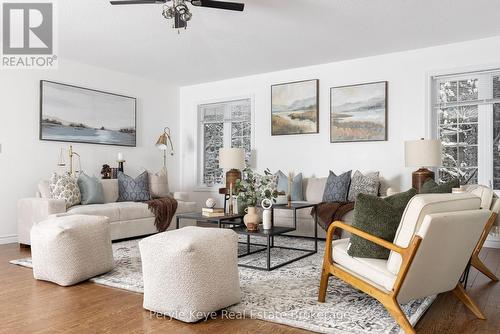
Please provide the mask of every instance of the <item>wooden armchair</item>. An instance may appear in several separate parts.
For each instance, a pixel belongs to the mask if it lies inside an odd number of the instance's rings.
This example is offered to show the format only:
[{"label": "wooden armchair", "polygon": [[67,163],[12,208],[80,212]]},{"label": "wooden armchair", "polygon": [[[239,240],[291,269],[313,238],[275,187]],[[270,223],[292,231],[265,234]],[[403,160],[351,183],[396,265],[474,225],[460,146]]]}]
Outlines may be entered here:
[{"label": "wooden armchair", "polygon": [[[416,333],[400,307],[400,303],[448,291],[452,291],[478,318],[485,319],[484,315],[459,283],[460,277],[491,214],[489,210],[481,209],[478,197],[471,194],[429,194],[415,196],[407,206],[393,243],[381,239],[339,221],[333,222],[328,230],[318,301],[324,302],[330,276],[335,276],[375,298],[382,303],[400,326],[407,333]],[[336,228],[342,229],[390,250],[391,254],[388,260],[371,259],[350,257],[347,253],[349,239],[332,240]]]}]

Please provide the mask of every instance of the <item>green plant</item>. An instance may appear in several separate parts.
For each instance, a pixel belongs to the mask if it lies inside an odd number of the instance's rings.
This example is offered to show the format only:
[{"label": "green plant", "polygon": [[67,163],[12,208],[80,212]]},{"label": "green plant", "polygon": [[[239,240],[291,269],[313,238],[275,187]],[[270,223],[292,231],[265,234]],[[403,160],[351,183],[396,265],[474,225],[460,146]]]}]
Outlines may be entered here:
[{"label": "green plant", "polygon": [[276,186],[277,178],[271,173],[269,169],[266,169],[263,176],[256,173],[249,168],[246,168],[242,174],[242,179],[236,181],[235,192],[242,207],[256,206],[258,202],[265,198],[271,199],[274,203],[278,195],[277,187]]}]

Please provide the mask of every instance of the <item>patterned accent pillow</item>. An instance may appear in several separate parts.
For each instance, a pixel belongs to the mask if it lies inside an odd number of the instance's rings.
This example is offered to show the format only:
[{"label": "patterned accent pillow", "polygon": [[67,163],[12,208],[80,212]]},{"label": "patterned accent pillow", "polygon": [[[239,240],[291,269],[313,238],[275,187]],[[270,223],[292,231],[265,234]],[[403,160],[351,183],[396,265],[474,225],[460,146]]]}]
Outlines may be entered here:
[{"label": "patterned accent pillow", "polygon": [[348,196],[348,201],[353,202],[356,200],[357,196],[361,193],[371,195],[378,195],[379,187],[380,185],[379,172],[374,172],[363,175],[360,171],[356,171],[352,177]]},{"label": "patterned accent pillow", "polygon": [[278,183],[278,176],[276,175],[268,174],[270,175],[265,175],[255,174],[255,189],[260,191],[259,198],[263,198],[277,191]]},{"label": "patterned accent pillow", "polygon": [[343,202],[347,201],[348,192],[351,179],[351,171],[346,172],[338,176],[334,172],[330,171],[330,173],[328,177],[323,195],[323,202]]},{"label": "patterned accent pillow", "polygon": [[53,173],[50,179],[49,183],[50,197],[53,199],[65,200],[67,208],[81,203],[81,194],[76,180],[71,176],[67,174],[61,175],[56,174],[58,173]]},{"label": "patterned accent pillow", "polygon": [[119,195],[118,202],[129,201],[143,201],[150,200],[151,198],[149,190],[149,182],[148,175],[147,171],[145,171],[135,178],[135,179],[127,175],[122,172],[118,172],[118,181]]}]

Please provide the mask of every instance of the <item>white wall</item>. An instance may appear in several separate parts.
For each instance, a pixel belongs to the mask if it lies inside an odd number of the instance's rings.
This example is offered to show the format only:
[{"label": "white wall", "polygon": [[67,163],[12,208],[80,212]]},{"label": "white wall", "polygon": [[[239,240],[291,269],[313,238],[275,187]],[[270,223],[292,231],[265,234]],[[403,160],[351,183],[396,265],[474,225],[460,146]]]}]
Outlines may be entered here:
[{"label": "white wall", "polygon": [[[74,150],[80,154],[83,170],[90,175],[94,174],[99,177],[102,164],[107,163],[114,167],[118,151],[122,152],[126,158],[125,171],[135,177],[143,168],[156,170],[162,167],[162,155],[154,145],[164,126],[170,126],[172,130],[174,145],[179,143],[178,96],[178,88],[124,74],[69,61],[60,61],[58,70],[5,70],[0,72],[0,142],[1,146],[0,163],[0,243],[15,242],[17,233],[16,214],[16,203],[19,198],[34,196],[39,178],[47,178],[55,170],[60,148],[68,148],[68,143],[39,141],[39,80],[45,79],[132,96],[138,98],[137,119],[137,148],[85,144],[73,144]],[[173,190],[179,189],[178,174],[178,157],[168,157],[170,183]]]},{"label": "white wall", "polygon": [[[181,169],[182,185],[184,189],[195,189],[196,178],[197,106],[200,102],[221,100],[244,96],[255,96],[255,134],[256,168],[301,172],[306,176],[326,176],[329,169],[340,172],[352,169],[377,170],[397,189],[405,189],[411,186],[411,169],[404,166],[404,141],[426,136],[426,120],[429,73],[487,67],[496,63],[500,68],[500,37],[486,39],[345,61],[244,77],[180,88],[180,97],[182,152]],[[331,87],[375,81],[388,81],[388,142],[349,143],[329,143],[329,99]],[[271,137],[270,88],[272,84],[301,80],[320,79],[320,134]],[[194,196],[200,200],[211,196],[220,196],[204,192],[194,192]]]}]

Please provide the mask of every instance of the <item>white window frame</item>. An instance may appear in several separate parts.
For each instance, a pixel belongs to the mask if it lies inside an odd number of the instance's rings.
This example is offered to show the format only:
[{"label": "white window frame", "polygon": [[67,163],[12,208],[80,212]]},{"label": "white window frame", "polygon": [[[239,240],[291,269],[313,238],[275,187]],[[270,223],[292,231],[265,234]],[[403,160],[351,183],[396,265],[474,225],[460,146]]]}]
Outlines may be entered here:
[{"label": "white window frame", "polygon": [[[492,92],[492,80],[484,80],[490,79],[494,76],[500,76],[500,64],[491,67],[473,68],[466,68],[436,72],[427,74],[427,94],[426,133],[428,138],[436,139],[439,138],[438,129],[438,120],[434,105],[437,98],[436,94],[437,90],[436,87],[438,80],[452,79],[455,80],[479,78],[478,96],[478,100],[491,98],[490,94],[485,94],[485,92]],[[493,122],[489,121],[493,119],[493,104],[478,104],[478,183],[493,187]],[[494,191],[500,196],[500,188]],[[435,171],[437,175],[437,167]]]},{"label": "white window frame", "polygon": [[[196,179],[196,186],[194,191],[203,192],[218,192],[218,189],[224,186],[223,182],[220,184],[208,185],[203,183],[204,153],[203,146],[204,148],[204,141],[202,117],[200,107],[201,105],[222,103],[248,99],[250,102],[251,126],[251,148],[252,154],[251,161],[253,161],[255,142],[255,114],[254,110],[255,106],[255,100],[253,95],[244,95],[242,96],[237,96],[200,101],[196,105],[196,111],[197,115],[196,120],[196,157],[195,161]],[[231,147],[231,128],[228,121],[224,126],[224,147]]]}]

